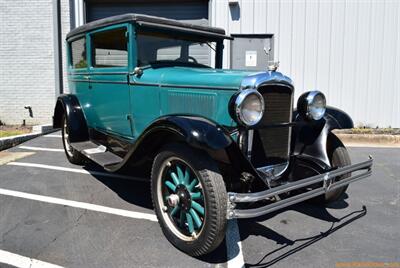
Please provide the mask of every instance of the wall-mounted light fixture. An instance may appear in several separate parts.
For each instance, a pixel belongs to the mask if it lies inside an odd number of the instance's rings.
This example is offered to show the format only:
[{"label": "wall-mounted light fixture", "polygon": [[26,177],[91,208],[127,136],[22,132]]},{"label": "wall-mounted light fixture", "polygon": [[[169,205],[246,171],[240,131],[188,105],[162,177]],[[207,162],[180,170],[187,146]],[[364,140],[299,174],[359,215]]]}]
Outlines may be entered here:
[{"label": "wall-mounted light fixture", "polygon": [[235,6],[239,4],[239,0],[229,0],[229,5],[231,6]]}]

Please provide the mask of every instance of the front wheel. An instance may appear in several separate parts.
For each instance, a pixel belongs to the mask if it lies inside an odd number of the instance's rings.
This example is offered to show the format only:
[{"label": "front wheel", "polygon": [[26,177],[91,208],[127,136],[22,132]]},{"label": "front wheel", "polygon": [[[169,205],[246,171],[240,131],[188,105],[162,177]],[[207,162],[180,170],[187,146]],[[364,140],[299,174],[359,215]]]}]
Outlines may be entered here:
[{"label": "front wheel", "polygon": [[155,158],[152,166],[151,183],[153,202],[158,221],[166,238],[177,248],[193,256],[198,256],[206,254],[214,250],[222,241],[225,235],[226,227],[226,217],[227,195],[224,182],[215,162],[203,151],[195,150],[183,144],[174,144],[164,148]]},{"label": "front wheel", "polygon": [[[331,134],[328,140],[328,154],[330,162],[332,167],[342,167],[346,166],[351,165],[350,157],[346,148],[340,140],[335,135]],[[321,201],[326,204],[334,202],[340,199],[346,191],[349,185],[344,186],[339,188],[328,192],[321,196]],[[345,174],[339,177],[335,178],[335,181],[339,181],[346,178],[350,177],[351,173]]]}]

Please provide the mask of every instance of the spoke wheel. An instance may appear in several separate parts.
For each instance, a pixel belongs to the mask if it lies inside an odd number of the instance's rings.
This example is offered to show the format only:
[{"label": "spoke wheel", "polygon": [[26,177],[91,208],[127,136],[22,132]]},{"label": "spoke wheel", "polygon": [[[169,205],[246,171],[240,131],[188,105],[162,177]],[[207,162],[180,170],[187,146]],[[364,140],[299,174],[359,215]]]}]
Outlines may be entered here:
[{"label": "spoke wheel", "polygon": [[201,183],[190,166],[182,160],[176,157],[170,157],[164,161],[161,167],[162,170],[159,174],[159,193],[160,195],[158,199],[163,210],[163,215],[170,229],[183,240],[191,241],[197,238],[203,229],[206,211],[205,207],[204,196]]},{"label": "spoke wheel", "polygon": [[204,151],[197,150],[182,144],[172,144],[163,148],[154,159],[151,177],[152,197],[155,210],[159,223],[166,238],[177,248],[193,256],[205,255],[215,249],[222,241],[225,235],[226,227],[227,194],[225,184],[216,164]]}]

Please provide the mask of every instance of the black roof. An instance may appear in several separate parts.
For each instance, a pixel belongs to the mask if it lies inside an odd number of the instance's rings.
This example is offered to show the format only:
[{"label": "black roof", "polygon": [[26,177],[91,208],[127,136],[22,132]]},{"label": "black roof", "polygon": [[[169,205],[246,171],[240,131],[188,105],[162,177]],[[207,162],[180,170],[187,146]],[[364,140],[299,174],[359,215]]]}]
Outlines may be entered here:
[{"label": "black roof", "polygon": [[88,23],[74,29],[68,33],[66,38],[68,39],[72,37],[92,30],[107,26],[113,25],[119,23],[130,22],[134,22],[141,26],[146,26],[154,28],[168,29],[205,36],[217,38],[222,38],[233,39],[229,36],[226,36],[224,29],[220,28],[205,26],[198,25],[184,22],[176,20],[153,16],[139,14],[129,13],[121,15],[114,16],[98,20]]}]

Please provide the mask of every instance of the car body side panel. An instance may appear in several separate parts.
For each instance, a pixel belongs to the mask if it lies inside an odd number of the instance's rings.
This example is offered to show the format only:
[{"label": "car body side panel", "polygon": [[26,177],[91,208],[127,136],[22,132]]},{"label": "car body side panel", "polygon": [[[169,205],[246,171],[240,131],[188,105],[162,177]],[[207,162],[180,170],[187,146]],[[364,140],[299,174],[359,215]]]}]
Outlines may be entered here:
[{"label": "car body side panel", "polygon": [[134,126],[134,137],[138,137],[150,123],[161,116],[177,114],[190,114],[196,116],[202,116],[218,122],[222,125],[227,126],[233,126],[236,124],[229,115],[228,110],[228,104],[232,95],[238,91],[240,87],[240,82],[247,72],[243,71],[237,71],[219,70],[208,68],[168,67],[162,67],[158,68],[143,68],[143,74],[139,76],[131,74],[130,79],[131,104]]},{"label": "car body side panel", "polygon": [[156,119],[161,116],[160,107],[160,86],[159,88],[160,74],[157,72],[144,72],[142,76],[138,77],[134,75],[130,75],[129,79],[130,83],[130,98],[132,118],[133,132],[133,136],[135,139],[140,136],[143,131],[150,123]]}]

